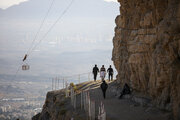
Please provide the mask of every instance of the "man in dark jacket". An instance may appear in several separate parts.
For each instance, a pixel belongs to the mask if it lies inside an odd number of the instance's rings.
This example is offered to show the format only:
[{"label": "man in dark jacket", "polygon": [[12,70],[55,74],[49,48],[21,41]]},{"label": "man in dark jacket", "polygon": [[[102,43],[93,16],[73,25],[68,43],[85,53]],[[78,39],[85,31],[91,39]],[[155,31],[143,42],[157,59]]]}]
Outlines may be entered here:
[{"label": "man in dark jacket", "polygon": [[105,79],[101,85],[101,87],[103,94],[104,100],[106,97],[106,91],[108,87],[108,85],[105,81]]},{"label": "man in dark jacket", "polygon": [[108,73],[109,81],[111,80],[112,82],[113,78],[113,70],[111,66],[111,64],[107,71],[109,74]]},{"label": "man in dark jacket", "polygon": [[94,67],[92,72],[94,76],[94,81],[96,81],[97,75],[99,71],[98,67],[97,66],[96,64],[95,67]]}]

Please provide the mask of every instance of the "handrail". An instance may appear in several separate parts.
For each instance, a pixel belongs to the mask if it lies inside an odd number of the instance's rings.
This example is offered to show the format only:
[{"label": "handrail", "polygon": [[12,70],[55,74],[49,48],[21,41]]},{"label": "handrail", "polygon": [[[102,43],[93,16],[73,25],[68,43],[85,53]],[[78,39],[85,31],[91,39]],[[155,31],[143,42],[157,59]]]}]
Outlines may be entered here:
[{"label": "handrail", "polygon": [[[64,88],[62,89],[64,89],[67,83],[68,84],[69,84],[73,82],[74,83],[81,83],[82,81],[81,82],[82,76],[85,76],[82,78],[84,79],[83,82],[92,80],[94,78],[91,78],[91,76],[92,72],[87,72],[85,73],[77,74],[69,76],[61,76],[61,80],[59,77],[56,77],[52,78],[52,90],[56,90]],[[74,79],[71,80],[67,80],[71,78],[72,78]],[[116,73],[116,71],[113,72]],[[83,75],[88,75],[86,76]],[[99,75],[98,78],[100,77]],[[61,87],[60,85],[61,82]]]},{"label": "handrail", "polygon": [[92,72],[89,72],[87,73],[76,74],[69,76],[65,76],[62,78],[68,78],[80,75],[90,74]]},{"label": "handrail", "polygon": [[[68,84],[68,79],[74,77],[73,82],[77,82],[78,81],[78,83],[82,82],[80,81],[82,77],[80,76],[84,75],[88,75],[87,78],[88,80],[86,81],[90,81],[90,76],[91,72],[86,72],[88,73],[74,74],[76,75],[66,76],[61,76],[61,80],[60,78],[59,80],[59,77],[52,78],[52,90],[56,90],[61,88],[65,88],[65,85]],[[60,80],[63,81],[61,82],[62,86],[60,88]],[[79,77],[77,79],[79,80],[76,80],[75,81],[75,77]]]}]

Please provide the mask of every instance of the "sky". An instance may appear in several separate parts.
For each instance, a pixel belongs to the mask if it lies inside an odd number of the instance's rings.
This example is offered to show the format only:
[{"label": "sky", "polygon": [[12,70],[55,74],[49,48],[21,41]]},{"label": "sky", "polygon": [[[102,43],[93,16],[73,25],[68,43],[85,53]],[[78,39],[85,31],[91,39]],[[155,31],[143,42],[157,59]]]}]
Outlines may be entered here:
[{"label": "sky", "polygon": [[[0,0],[0,8],[2,9],[6,9],[12,6],[17,5],[23,2],[27,2],[29,0]],[[103,1],[110,2],[117,2],[117,0],[105,0]]]},{"label": "sky", "polygon": [[20,4],[20,3],[28,1],[29,0],[0,0],[0,8],[5,9],[7,9],[8,7],[12,7],[11,6]]},{"label": "sky", "polygon": [[[116,16],[119,14],[119,4],[114,0],[75,0],[72,5],[62,18],[44,38],[43,37],[49,29],[66,8],[71,0],[56,0],[44,23],[42,28],[34,42],[33,45],[37,47],[32,51],[27,60],[24,64],[30,65],[30,71],[24,71],[20,70],[18,74],[21,75],[31,75],[35,76],[44,75],[52,76],[57,75],[68,75],[87,72],[91,71],[94,64],[98,64],[99,68],[103,63],[107,67],[111,64],[113,64],[111,60],[112,54],[112,50],[113,46],[112,41],[114,35],[115,21]],[[5,74],[14,75],[21,64],[22,66],[22,59],[23,57],[31,46],[32,42],[43,19],[52,0],[0,0],[0,46],[0,74]]]}]

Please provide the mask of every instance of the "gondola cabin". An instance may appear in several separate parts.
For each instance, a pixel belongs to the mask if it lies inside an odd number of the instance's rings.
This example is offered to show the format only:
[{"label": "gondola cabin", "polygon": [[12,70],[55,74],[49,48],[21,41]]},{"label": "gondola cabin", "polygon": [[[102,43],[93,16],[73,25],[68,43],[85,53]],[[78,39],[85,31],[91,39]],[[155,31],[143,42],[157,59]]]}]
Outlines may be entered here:
[{"label": "gondola cabin", "polygon": [[30,68],[31,67],[27,64],[23,64],[25,65],[22,65],[22,70],[29,70]]}]

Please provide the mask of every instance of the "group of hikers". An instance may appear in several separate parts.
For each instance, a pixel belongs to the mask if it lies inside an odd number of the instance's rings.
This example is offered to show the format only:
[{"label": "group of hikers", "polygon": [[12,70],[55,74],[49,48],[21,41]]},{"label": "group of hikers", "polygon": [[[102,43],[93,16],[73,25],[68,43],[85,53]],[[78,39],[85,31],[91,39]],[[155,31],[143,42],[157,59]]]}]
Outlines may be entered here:
[{"label": "group of hikers", "polygon": [[[106,73],[106,69],[103,64],[101,68],[99,72],[99,69],[95,63],[95,65],[92,71],[92,72],[94,76],[94,81],[96,81],[98,73],[100,73],[100,75],[102,82],[101,86],[100,86],[102,90],[104,99],[106,98],[106,91],[108,87],[108,85],[105,81]],[[111,66],[111,64],[107,70],[109,82],[111,80],[112,82],[113,78],[113,73],[114,75],[113,68]]]},{"label": "group of hikers", "polygon": [[[94,80],[95,82],[97,78],[97,74],[100,73],[100,78],[101,76],[102,81],[104,81],[106,76],[106,69],[103,64],[101,68],[99,72],[99,69],[96,64],[95,67],[94,67],[92,72],[94,76]],[[113,78],[113,72],[114,74],[113,69],[111,66],[111,64],[107,70],[107,73],[110,73],[108,74],[109,82],[111,80],[112,82]]]},{"label": "group of hikers", "polygon": [[[95,63],[95,67],[94,65],[92,72],[94,76],[94,81],[96,81],[98,73],[100,73],[100,75],[102,82],[100,86],[103,93],[104,100],[106,97],[106,91],[108,87],[108,85],[105,80],[106,74],[106,70],[103,64],[101,68],[99,72],[99,69]],[[123,88],[120,94],[119,99],[120,99],[124,96],[122,95],[128,94],[132,93],[131,92],[130,88],[127,83],[125,83]],[[114,72],[112,66],[111,68],[111,64],[107,70],[108,75],[108,79],[109,81],[113,81],[113,76]]]}]

